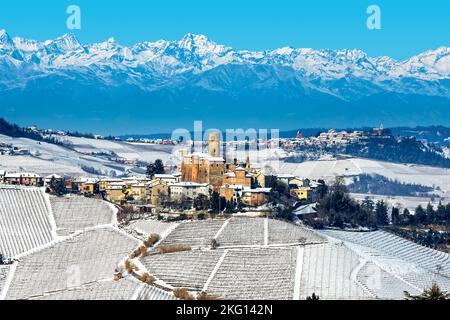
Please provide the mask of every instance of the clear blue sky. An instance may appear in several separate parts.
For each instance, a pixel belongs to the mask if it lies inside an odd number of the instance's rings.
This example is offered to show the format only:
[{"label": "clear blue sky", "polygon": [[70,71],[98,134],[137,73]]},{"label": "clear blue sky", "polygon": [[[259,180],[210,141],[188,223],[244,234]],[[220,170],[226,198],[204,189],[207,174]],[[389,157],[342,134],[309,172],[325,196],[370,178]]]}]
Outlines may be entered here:
[{"label": "clear blue sky", "polygon": [[[225,1],[201,0],[166,0],[162,1],[148,0],[56,0],[20,0],[2,0],[0,7],[0,29],[4,28],[13,36],[19,36],[42,40],[56,37],[70,31],[66,27],[66,7],[74,3],[82,8],[82,29],[74,32],[82,43],[101,42],[113,35],[120,44],[131,45],[145,40],[152,41],[160,39],[174,40],[189,32],[204,34],[216,42],[240,49],[258,50],[271,49],[284,46],[339,49],[344,48],[360,48],[372,56],[387,55],[399,59],[403,59],[426,50],[450,45],[450,1],[442,0],[411,1],[399,0],[329,0],[293,1],[284,0],[260,1],[230,0]],[[366,28],[366,8],[373,3],[382,9],[382,30],[371,31]]]}]

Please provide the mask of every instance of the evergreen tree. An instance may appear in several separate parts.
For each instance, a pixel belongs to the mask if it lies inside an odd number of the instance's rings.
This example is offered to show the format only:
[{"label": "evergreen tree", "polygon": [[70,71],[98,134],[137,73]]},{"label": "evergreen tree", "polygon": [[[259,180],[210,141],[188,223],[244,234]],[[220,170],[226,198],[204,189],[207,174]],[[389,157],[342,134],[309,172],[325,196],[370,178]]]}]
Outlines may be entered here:
[{"label": "evergreen tree", "polygon": [[433,223],[437,222],[437,218],[433,207],[431,204],[432,203],[428,203],[426,210],[426,216],[427,214],[426,222],[429,223]]},{"label": "evergreen tree", "polygon": [[415,224],[414,216],[411,215],[409,210],[406,208],[405,208],[400,218],[401,222],[401,224]]},{"label": "evergreen tree", "polygon": [[60,196],[64,195],[67,192],[66,187],[66,180],[64,179],[55,179],[55,177],[52,177],[49,183],[49,189],[50,193]]},{"label": "evergreen tree", "polygon": [[392,206],[391,216],[391,220],[392,224],[396,225],[400,223],[400,212],[399,208],[393,207]]},{"label": "evergreen tree", "polygon": [[234,213],[234,206],[232,202],[231,201],[227,201],[226,204],[225,209],[225,213],[232,214],[230,213]]},{"label": "evergreen tree", "polygon": [[441,201],[440,201],[436,211],[436,217],[437,221],[441,223],[445,223],[446,221],[446,209],[444,205],[443,205]]},{"label": "evergreen tree", "polygon": [[217,191],[213,191],[211,195],[210,206],[212,213],[219,213],[224,210],[226,206],[226,202],[225,198],[220,196],[220,195]]},{"label": "evergreen tree", "polygon": [[307,297],[306,300],[320,300],[320,297],[314,293],[312,293],[312,295]]},{"label": "evergreen tree", "polygon": [[154,164],[155,166],[155,174],[163,174],[165,173],[163,161],[161,159],[157,159]]},{"label": "evergreen tree", "polygon": [[439,286],[434,282],[433,283],[430,289],[425,289],[423,293],[419,295],[411,295],[409,292],[405,291],[404,293],[407,301],[408,300],[450,300],[450,293],[441,290]]},{"label": "evergreen tree", "polygon": [[237,198],[237,209],[240,213],[242,211],[243,207],[243,205],[242,200],[240,195],[238,193]]},{"label": "evergreen tree", "polygon": [[324,180],[320,179],[318,181],[319,184],[317,188],[317,193],[320,199],[324,198],[327,195],[328,191],[328,187],[325,182]]},{"label": "evergreen tree", "polygon": [[158,159],[153,163],[148,165],[147,167],[146,174],[151,178],[152,178],[157,174],[163,174],[165,173],[164,166],[162,160]]},{"label": "evergreen tree", "polygon": [[366,196],[364,200],[361,202],[361,206],[365,209],[372,211],[374,208],[374,204],[373,200],[372,200],[368,197]]},{"label": "evergreen tree", "polygon": [[426,212],[420,204],[416,209],[415,212],[415,220],[417,224],[422,224],[426,223],[427,219],[427,215]]},{"label": "evergreen tree", "polygon": [[200,195],[196,197],[193,201],[193,207],[197,210],[207,210],[210,206],[210,202],[207,196],[200,194]]},{"label": "evergreen tree", "polygon": [[388,216],[387,207],[384,201],[383,200],[376,202],[375,215],[376,213],[377,224],[380,225],[386,225],[389,223]]}]

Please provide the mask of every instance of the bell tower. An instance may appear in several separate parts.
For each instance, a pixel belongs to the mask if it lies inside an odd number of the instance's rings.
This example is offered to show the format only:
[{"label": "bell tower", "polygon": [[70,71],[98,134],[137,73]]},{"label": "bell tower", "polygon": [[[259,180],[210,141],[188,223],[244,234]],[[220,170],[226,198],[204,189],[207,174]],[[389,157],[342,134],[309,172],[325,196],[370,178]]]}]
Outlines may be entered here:
[{"label": "bell tower", "polygon": [[209,149],[209,155],[212,157],[220,157],[220,134],[216,132],[211,132],[209,135],[209,139],[208,143]]}]

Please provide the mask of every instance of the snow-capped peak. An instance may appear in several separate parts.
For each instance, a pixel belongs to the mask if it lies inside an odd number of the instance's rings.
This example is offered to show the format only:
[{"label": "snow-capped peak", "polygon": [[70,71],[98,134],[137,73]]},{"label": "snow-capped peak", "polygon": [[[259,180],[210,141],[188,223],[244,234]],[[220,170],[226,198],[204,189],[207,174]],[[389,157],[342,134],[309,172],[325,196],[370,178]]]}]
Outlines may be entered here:
[{"label": "snow-capped peak", "polygon": [[269,54],[284,55],[290,55],[296,50],[292,47],[285,47],[277,49],[276,49],[269,52]]},{"label": "snow-capped peak", "polygon": [[12,40],[6,31],[7,30],[1,29],[0,30],[0,47],[9,48],[14,46],[14,44]]},{"label": "snow-capped peak", "polygon": [[74,51],[82,48],[81,44],[79,42],[75,36],[74,34],[66,34],[53,40],[49,40],[44,42],[45,47],[49,49],[50,49],[51,52],[63,52]]},{"label": "snow-capped peak", "polygon": [[208,41],[210,40],[206,37],[207,36],[188,33],[179,41],[178,42],[178,46],[181,48],[186,49],[191,51],[196,49],[195,48],[203,47],[211,44],[215,46],[215,43]]},{"label": "snow-capped peak", "polygon": [[212,41],[204,35],[194,34],[188,33],[180,40],[172,44],[179,48],[197,54],[201,56],[210,55],[220,55],[233,49],[222,45],[218,45],[218,44]]},{"label": "snow-capped peak", "polygon": [[35,40],[31,40],[18,37],[14,37],[13,41],[17,49],[27,52],[32,52],[37,51],[42,48],[42,43],[39,42]]}]

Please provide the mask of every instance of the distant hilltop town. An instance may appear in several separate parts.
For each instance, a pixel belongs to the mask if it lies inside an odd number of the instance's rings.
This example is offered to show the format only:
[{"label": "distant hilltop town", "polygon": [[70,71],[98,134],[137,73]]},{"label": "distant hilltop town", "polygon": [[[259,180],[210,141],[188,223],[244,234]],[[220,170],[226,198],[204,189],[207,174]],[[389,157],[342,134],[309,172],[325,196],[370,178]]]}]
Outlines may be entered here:
[{"label": "distant hilltop town", "polygon": [[304,137],[301,131],[297,132],[295,139],[281,139],[280,145],[287,148],[294,148],[298,146],[319,146],[324,147],[341,146],[345,146],[353,143],[357,143],[370,137],[391,137],[392,133],[390,129],[386,129],[382,123],[380,126],[369,131],[357,130],[350,132],[344,130],[340,131],[333,129],[331,129],[326,132],[321,132],[316,136]]}]

